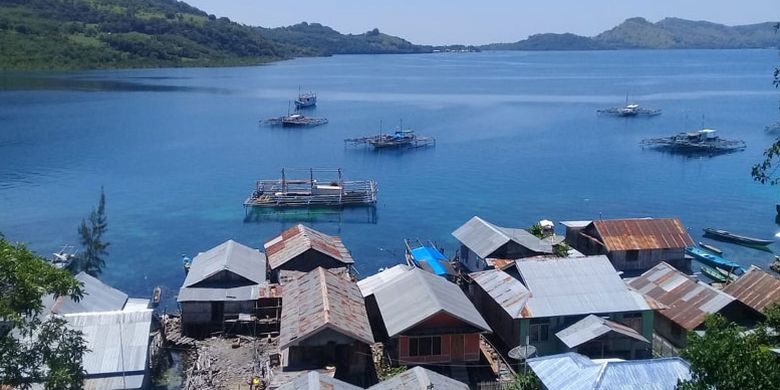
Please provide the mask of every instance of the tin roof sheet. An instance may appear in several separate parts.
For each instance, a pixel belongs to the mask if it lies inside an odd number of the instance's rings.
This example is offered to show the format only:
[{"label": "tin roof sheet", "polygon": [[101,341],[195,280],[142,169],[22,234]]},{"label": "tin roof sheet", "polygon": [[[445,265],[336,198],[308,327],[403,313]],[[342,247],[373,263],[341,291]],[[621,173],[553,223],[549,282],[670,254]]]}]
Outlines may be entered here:
[{"label": "tin roof sheet", "polygon": [[339,237],[327,235],[301,224],[298,224],[285,231],[280,235],[265,243],[265,249],[271,269],[277,269],[282,265],[307,251],[311,249],[315,250],[345,264],[350,264],[354,263],[352,256]]},{"label": "tin roof sheet", "polygon": [[451,234],[458,240],[481,258],[486,258],[502,246],[512,241],[532,251],[540,253],[552,253],[552,246],[548,243],[534,236],[525,230],[499,227],[476,216],[474,216]]},{"label": "tin roof sheet", "polygon": [[511,318],[522,318],[522,311],[530,295],[530,292],[524,285],[507,273],[501,270],[494,269],[470,274],[470,277],[498,304],[504,309]]},{"label": "tin roof sheet", "polygon": [[51,310],[52,313],[61,314],[110,311],[117,311],[123,309],[128,300],[128,295],[104,283],[96,278],[85,273],[81,272],[74,277],[83,284],[84,297],[77,302],[67,297],[58,297],[53,303]]},{"label": "tin roof sheet", "polygon": [[777,277],[755,266],[751,266],[749,270],[735,281],[724,288],[724,292],[733,296],[738,300],[758,311],[763,312],[766,307],[774,303],[780,302],[780,278]]},{"label": "tin roof sheet", "polygon": [[198,254],[193,260],[182,287],[191,287],[208,280],[212,276],[222,271],[228,271],[255,283],[263,283],[266,279],[266,256],[258,250],[246,246],[232,240],[229,240],[205,252]]},{"label": "tin roof sheet", "polygon": [[605,245],[609,251],[682,248],[693,246],[694,242],[678,218],[638,218],[635,219],[594,220],[593,224]]},{"label": "tin roof sheet", "polygon": [[565,353],[556,355],[528,359],[528,364],[547,389],[554,390],[642,389],[647,390],[672,390],[676,388],[678,381],[691,379],[689,363],[680,358],[670,358],[624,361],[615,361],[595,362],[585,356],[575,353]]},{"label": "tin roof sheet", "polygon": [[260,296],[259,290],[261,285],[249,285],[230,288],[189,287],[182,287],[177,298],[178,302],[213,301],[244,301],[257,300]]},{"label": "tin roof sheet", "polygon": [[314,270],[285,285],[282,295],[283,306],[282,310],[279,341],[280,349],[284,349],[301,341],[327,328],[346,335],[356,340],[369,344],[374,342],[371,329],[366,312],[364,301],[356,284],[321,267]]},{"label": "tin roof sheet", "polygon": [[413,267],[403,264],[399,264],[383,270],[365,278],[357,282],[359,288],[363,297],[366,297],[373,294],[376,289],[390,283],[395,279],[404,275],[407,271]]},{"label": "tin roof sheet", "polygon": [[619,312],[650,310],[649,304],[632,292],[620,277],[605,255],[573,258],[525,259],[516,261],[516,266],[524,284],[531,294],[521,314],[525,318],[533,318],[588,314],[601,314]]},{"label": "tin roof sheet", "polygon": [[[423,321],[440,312],[444,312],[468,324],[484,331],[490,331],[490,328],[461,289],[456,285],[445,279],[418,268],[410,268],[402,275],[393,278],[388,282],[375,288],[373,293],[389,336],[392,337],[398,335]],[[414,301],[414,305],[409,304]]]},{"label": "tin roof sheet", "polygon": [[469,389],[468,385],[419,366],[416,366],[375,385],[368,388],[368,390],[421,390],[436,389],[459,390],[465,390]]},{"label": "tin roof sheet", "polygon": [[355,386],[332,377],[315,371],[310,371],[297,377],[291,381],[277,388],[277,390],[362,390],[362,388]]},{"label": "tin roof sheet", "polygon": [[727,305],[736,299],[735,298],[679,271],[663,261],[638,277],[632,279],[628,284],[635,290],[657,301],[667,307],[658,313],[687,330],[694,329],[703,323],[706,315],[718,312]]},{"label": "tin roof sheet", "polygon": [[627,326],[591,314],[581,320],[562,330],[555,334],[568,348],[573,348],[611,332],[614,332],[649,344],[648,340],[635,330]]}]

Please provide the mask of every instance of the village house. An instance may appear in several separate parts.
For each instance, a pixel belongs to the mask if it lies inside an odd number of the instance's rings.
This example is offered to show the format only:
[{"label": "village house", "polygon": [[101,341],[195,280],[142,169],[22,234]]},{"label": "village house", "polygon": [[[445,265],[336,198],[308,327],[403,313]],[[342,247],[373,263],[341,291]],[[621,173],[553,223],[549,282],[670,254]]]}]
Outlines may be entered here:
[{"label": "village house", "polygon": [[259,306],[278,307],[279,295],[276,290],[278,286],[269,285],[266,279],[266,256],[258,250],[248,247],[232,240],[229,240],[205,252],[199,254],[194,258],[177,298],[181,311],[181,319],[184,332],[190,334],[201,334],[217,329],[224,331],[226,324],[237,321],[248,322],[253,320]]},{"label": "village house", "polygon": [[528,364],[542,384],[542,388],[546,390],[574,390],[631,389],[675,390],[679,382],[691,379],[690,364],[681,358],[667,358],[625,361],[616,360],[594,361],[585,356],[575,353],[566,353],[528,359]]},{"label": "village house", "polygon": [[476,216],[457,229],[452,234],[460,243],[459,254],[458,258],[461,265],[470,271],[480,271],[490,268],[501,268],[500,265],[496,267],[496,261],[505,263],[509,260],[554,254],[551,243],[536,237],[524,229],[499,227]]},{"label": "village house", "polygon": [[330,236],[303,225],[299,224],[285,231],[280,235],[265,243],[265,252],[268,259],[268,266],[271,280],[285,282],[279,278],[283,271],[290,271],[292,276],[288,279],[293,279],[297,273],[307,273],[319,267],[330,269],[341,268],[351,271],[354,261],[349,251],[344,245],[339,237]]},{"label": "village house", "polygon": [[727,285],[723,291],[732,296],[741,302],[749,306],[758,312],[763,313],[767,307],[780,302],[780,278],[761,269],[753,264],[746,273],[741,276],[734,282]]},{"label": "village house", "polygon": [[635,359],[649,356],[652,337],[653,312],[651,307],[641,295],[629,289],[605,255],[592,257],[530,259],[517,260],[512,268],[487,270],[471,274],[470,296],[476,307],[493,329],[497,344],[505,351],[520,345],[533,345],[538,355],[546,355],[570,351],[576,351],[595,358],[616,358]]},{"label": "village house", "polygon": [[76,280],[83,284],[84,297],[76,302],[69,297],[44,297],[43,303],[47,313],[63,317],[71,328],[82,332],[88,349],[83,355],[83,367],[86,373],[84,389],[145,389],[151,384],[151,375],[149,371],[152,318],[152,311],[149,307],[149,299],[131,298],[126,294],[105,284],[92,276],[83,272],[76,275]]},{"label": "village house", "polygon": [[662,304],[664,307],[657,311],[653,326],[656,334],[677,348],[685,347],[687,339],[687,331],[702,330],[707,314],[719,313],[729,320],[739,324],[749,326],[755,323],[760,317],[760,313],[727,293],[714,288],[693,277],[685,274],[663,261],[638,277],[629,280],[628,285],[638,292]]},{"label": "village house", "polygon": [[617,270],[637,274],[649,269],[663,261],[683,270],[690,270],[690,261],[685,259],[685,249],[695,244],[678,218],[637,218],[635,219],[623,219],[584,221],[567,221],[561,222],[566,228],[566,241],[570,246],[586,255],[606,255]]},{"label": "village house", "polygon": [[480,361],[480,334],[491,331],[489,327],[459,287],[443,278],[420,269],[403,265],[399,265],[357,282],[362,294],[366,300],[366,306],[376,340],[382,341],[393,363],[399,365],[420,365],[431,364],[440,365],[476,362]]},{"label": "village house", "polygon": [[[456,390],[468,390],[469,386],[463,383],[435,372],[418,366],[404,371],[366,389],[367,390],[422,390],[433,389]],[[363,390],[363,388],[352,385],[334,378],[325,374],[314,371],[310,371],[275,389],[280,390],[310,390],[314,389],[318,390],[322,389],[333,390]]]},{"label": "village house", "polygon": [[373,369],[370,346],[374,341],[363,298],[356,284],[347,278],[321,266],[286,283],[282,295],[283,304],[279,342],[279,347],[282,356],[281,362],[284,369],[293,371],[304,369],[321,368],[333,365],[336,369],[336,378],[355,385],[364,386],[376,383],[376,374]]}]

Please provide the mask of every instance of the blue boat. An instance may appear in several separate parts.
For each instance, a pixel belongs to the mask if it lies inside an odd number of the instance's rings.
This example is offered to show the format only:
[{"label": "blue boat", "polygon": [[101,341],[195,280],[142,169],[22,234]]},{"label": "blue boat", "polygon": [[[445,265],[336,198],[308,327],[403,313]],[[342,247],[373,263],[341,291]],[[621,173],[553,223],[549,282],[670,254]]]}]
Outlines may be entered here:
[{"label": "blue boat", "polygon": [[454,269],[445,256],[431,243],[431,245],[425,245],[418,242],[418,246],[413,248],[411,243],[407,240],[405,240],[407,250],[406,252],[407,262],[411,265],[422,269],[442,277],[449,278],[455,277],[456,273]]},{"label": "blue boat", "polygon": [[742,275],[745,271],[739,264],[708,252],[696,247],[686,248],[686,253],[691,256],[696,260],[711,267],[719,268],[737,275]]}]

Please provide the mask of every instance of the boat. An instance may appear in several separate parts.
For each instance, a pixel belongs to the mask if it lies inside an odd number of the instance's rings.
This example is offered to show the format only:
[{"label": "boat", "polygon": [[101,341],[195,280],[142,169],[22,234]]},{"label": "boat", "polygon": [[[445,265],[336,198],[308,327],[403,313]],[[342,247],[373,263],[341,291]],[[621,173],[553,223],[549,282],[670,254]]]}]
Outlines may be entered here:
[{"label": "boat", "polygon": [[66,268],[77,258],[77,254],[78,250],[72,245],[64,245],[58,252],[52,253],[52,258],[51,256],[50,262],[55,268],[62,269]]},{"label": "boat", "polygon": [[[368,205],[374,205],[377,200],[377,183],[373,180],[362,180],[348,181],[343,179],[341,168],[310,168],[305,170],[284,168],[281,173],[281,179],[265,179],[257,180],[253,191],[244,203],[245,208],[258,207],[286,208],[291,207],[334,207]],[[289,178],[288,173],[305,172],[300,178]]]},{"label": "boat", "polygon": [[314,92],[301,93],[299,88],[299,93],[297,98],[294,102],[297,109],[310,108],[316,106],[317,100],[317,96]]},{"label": "boat", "polygon": [[408,265],[423,269],[434,274],[447,278],[451,280],[455,278],[457,274],[453,267],[441,250],[438,249],[434,243],[429,241],[427,245],[417,240],[413,242],[404,238],[405,248],[405,254]]},{"label": "boat", "polygon": [[603,114],[616,116],[621,117],[653,116],[660,115],[662,110],[654,109],[648,109],[640,107],[638,104],[632,103],[627,103],[621,107],[612,107],[604,109],[597,110],[598,113]]},{"label": "boat", "polygon": [[728,272],[738,275],[742,275],[745,271],[739,264],[724,258],[720,256],[709,253],[701,249],[694,247],[688,247],[685,252],[699,262],[712,267],[720,268]]},{"label": "boat", "polygon": [[704,243],[700,241],[698,244],[699,244],[699,246],[705,249],[718,255],[722,255],[722,250],[714,246]]},{"label": "boat", "polygon": [[162,287],[158,286],[153,289],[153,290],[151,302],[151,307],[157,307],[159,304],[161,300],[161,288]]},{"label": "boat", "polygon": [[713,238],[745,245],[766,246],[773,243],[773,240],[761,239],[740,235],[734,234],[728,231],[720,229],[708,228],[704,228],[705,235],[710,236]]},{"label": "boat", "polygon": [[357,145],[366,144],[371,146],[376,149],[388,149],[393,148],[397,149],[409,147],[422,147],[435,145],[436,140],[432,137],[425,137],[416,135],[413,130],[403,128],[402,122],[396,131],[392,133],[382,133],[381,128],[381,121],[380,124],[380,131],[379,135],[357,138],[344,139],[345,145]]},{"label": "boat", "polygon": [[780,256],[775,256],[774,261],[769,265],[770,269],[778,273],[780,273]]},{"label": "boat", "polygon": [[718,267],[715,268],[716,272],[717,271],[722,275],[727,278],[728,281],[736,281],[739,277],[740,276],[736,274],[725,270]]},{"label": "boat", "polygon": [[721,273],[716,269],[703,264],[700,266],[701,272],[709,278],[716,282],[721,283],[727,283],[728,278]]},{"label": "boat", "polygon": [[710,129],[703,129],[695,131],[682,133],[673,136],[658,138],[650,138],[642,140],[640,144],[642,146],[676,152],[693,154],[697,153],[714,154],[727,153],[744,150],[746,146],[745,142],[741,140],[736,140],[724,139],[719,137],[716,130]]}]

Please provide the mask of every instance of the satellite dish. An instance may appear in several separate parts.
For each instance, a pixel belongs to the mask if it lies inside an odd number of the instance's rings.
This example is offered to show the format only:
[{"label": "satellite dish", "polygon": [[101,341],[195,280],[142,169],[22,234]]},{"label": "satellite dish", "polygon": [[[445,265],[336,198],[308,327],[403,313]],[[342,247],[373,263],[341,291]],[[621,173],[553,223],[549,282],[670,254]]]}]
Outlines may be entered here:
[{"label": "satellite dish", "polygon": [[521,361],[531,357],[536,354],[536,347],[532,345],[523,345],[515,347],[508,352],[508,356],[513,359]]}]

